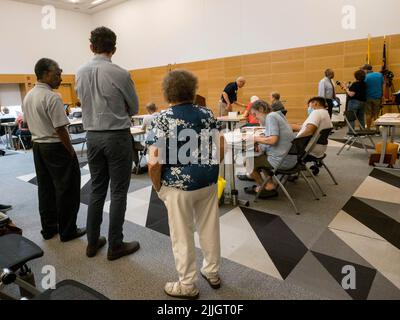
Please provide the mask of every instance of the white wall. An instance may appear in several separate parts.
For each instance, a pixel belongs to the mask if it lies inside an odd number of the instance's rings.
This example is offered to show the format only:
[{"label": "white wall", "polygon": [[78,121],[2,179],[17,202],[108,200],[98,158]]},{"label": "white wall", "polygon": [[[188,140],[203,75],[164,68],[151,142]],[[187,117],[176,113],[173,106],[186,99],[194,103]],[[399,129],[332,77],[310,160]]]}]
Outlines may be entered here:
[{"label": "white wall", "polygon": [[[370,33],[374,36],[400,33],[400,24],[399,20],[400,0],[230,0],[132,0],[94,15],[92,21],[93,27],[103,25],[110,27],[118,34],[118,51],[114,58],[115,62],[128,69],[165,65],[171,63],[185,62],[311,45],[364,38]],[[353,5],[356,9],[356,28],[352,30],[342,29],[342,9],[344,5]]]},{"label": "white wall", "polygon": [[[149,0],[131,0],[91,16],[63,10],[57,9],[56,30],[44,30],[41,26],[42,15],[40,6],[5,0],[0,0],[0,74],[11,73],[33,73],[34,63],[40,58],[46,56],[54,59],[59,62],[65,73],[72,73],[91,56],[88,46],[89,33],[92,28],[102,25],[111,27],[118,34],[118,50],[114,58],[115,62],[128,69],[157,66],[175,63],[201,60],[303,46],[364,38],[370,33],[374,36],[389,34],[400,33],[400,25],[399,20],[400,0]],[[356,30],[343,30],[342,25],[342,7],[349,4],[356,6]]]},{"label": "white wall", "polygon": [[20,89],[18,84],[0,84],[0,106],[11,106],[20,105],[22,104],[21,97]]},{"label": "white wall", "polygon": [[16,74],[33,73],[34,65],[37,60],[43,57],[48,57],[57,61],[65,73],[75,73],[76,69],[90,57],[90,52],[88,42],[89,35],[91,27],[91,16],[63,10],[59,9],[56,10],[56,30],[44,30],[42,27],[42,7],[29,4],[4,0],[0,0],[0,74]]}]

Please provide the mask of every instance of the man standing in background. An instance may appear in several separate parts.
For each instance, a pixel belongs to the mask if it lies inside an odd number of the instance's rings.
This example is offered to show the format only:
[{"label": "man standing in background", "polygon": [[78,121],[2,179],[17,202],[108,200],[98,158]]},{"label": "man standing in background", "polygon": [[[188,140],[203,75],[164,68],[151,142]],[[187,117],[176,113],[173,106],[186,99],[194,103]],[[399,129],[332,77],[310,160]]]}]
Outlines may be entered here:
[{"label": "man standing in background", "polygon": [[227,116],[229,112],[233,111],[233,106],[231,105],[235,104],[242,107],[246,107],[246,105],[241,103],[237,102],[237,95],[238,89],[243,88],[246,82],[246,80],[242,76],[238,77],[236,81],[228,84],[226,86],[222,93],[221,98],[219,102],[219,110],[220,116]]},{"label": "man standing in background", "polygon": [[41,234],[46,241],[59,233],[61,241],[66,242],[86,234],[86,228],[77,228],[76,222],[80,204],[80,168],[75,151],[71,143],[67,127],[69,121],[65,113],[62,100],[58,94],[51,89],[58,89],[62,81],[61,77],[62,71],[57,63],[50,59],[42,58],[35,64],[35,72],[38,82],[33,89],[28,92],[23,102],[22,108],[25,120],[32,134],[34,160],[38,185],[39,207],[42,229]]},{"label": "man standing in background", "polygon": [[116,36],[113,31],[105,27],[99,27],[91,32],[90,43],[90,49],[94,54],[94,58],[78,70],[76,83],[77,93],[82,104],[83,122],[84,129],[87,131],[88,160],[91,177],[92,188],[88,210],[87,222],[88,236],[88,244],[86,254],[89,258],[95,256],[98,250],[107,243],[105,237],[100,237],[100,228],[102,221],[104,203],[106,198],[109,182],[111,191],[110,217],[108,238],[109,242],[107,259],[114,260],[139,250],[139,243],[135,241],[131,242],[123,242],[123,227],[127,202],[127,194],[130,184],[132,164],[132,139],[130,131],[131,123],[130,117],[138,112],[138,99],[129,72],[112,63],[111,58],[116,51]]},{"label": "man standing in background", "polygon": [[384,78],[382,74],[378,72],[373,72],[373,68],[370,64],[366,64],[360,68],[366,73],[365,84],[366,82],[366,102],[365,106],[366,120],[366,128],[369,129],[371,128],[372,121],[374,121],[378,118],[380,111],[382,103],[383,90],[384,82]]},{"label": "man standing in background", "polygon": [[335,86],[333,82],[334,76],[334,71],[331,69],[327,69],[325,72],[325,76],[319,83],[318,92],[318,96],[325,98],[327,103],[329,116],[332,118],[332,116],[334,104],[333,102],[336,97]]}]

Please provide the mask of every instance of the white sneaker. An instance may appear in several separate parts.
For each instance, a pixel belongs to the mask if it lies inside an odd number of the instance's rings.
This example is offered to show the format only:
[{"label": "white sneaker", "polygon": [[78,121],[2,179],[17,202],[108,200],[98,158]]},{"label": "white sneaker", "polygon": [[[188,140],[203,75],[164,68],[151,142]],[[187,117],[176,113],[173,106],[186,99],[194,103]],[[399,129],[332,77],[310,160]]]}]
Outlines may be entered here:
[{"label": "white sneaker", "polygon": [[199,296],[199,291],[196,287],[195,285],[187,286],[182,284],[178,281],[179,282],[170,282],[166,283],[164,290],[166,294],[172,297],[186,299],[197,299]]},{"label": "white sneaker", "polygon": [[218,274],[217,273],[213,274],[206,274],[201,271],[201,273],[202,277],[206,280],[213,289],[219,289],[221,285],[221,280]]}]

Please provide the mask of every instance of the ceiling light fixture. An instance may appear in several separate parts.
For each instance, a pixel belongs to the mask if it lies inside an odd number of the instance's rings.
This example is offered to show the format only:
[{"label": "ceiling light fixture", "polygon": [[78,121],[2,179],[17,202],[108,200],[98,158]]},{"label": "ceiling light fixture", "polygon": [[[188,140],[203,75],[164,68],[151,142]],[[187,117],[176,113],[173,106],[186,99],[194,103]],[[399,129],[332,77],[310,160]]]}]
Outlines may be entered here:
[{"label": "ceiling light fixture", "polygon": [[108,0],[95,0],[91,2],[91,5],[97,5],[106,1]]}]

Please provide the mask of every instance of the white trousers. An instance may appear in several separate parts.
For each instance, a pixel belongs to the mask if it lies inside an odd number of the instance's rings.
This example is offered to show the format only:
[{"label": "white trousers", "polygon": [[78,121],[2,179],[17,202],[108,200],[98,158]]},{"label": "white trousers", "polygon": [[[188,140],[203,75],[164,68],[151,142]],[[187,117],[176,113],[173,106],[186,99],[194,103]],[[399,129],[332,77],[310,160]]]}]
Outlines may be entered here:
[{"label": "white trousers", "polygon": [[198,232],[201,249],[204,257],[202,271],[206,274],[213,274],[218,273],[220,265],[220,235],[219,214],[217,190],[217,184],[194,191],[185,191],[175,188],[162,186],[158,194],[160,198],[165,204],[167,208],[170,233],[176,268],[178,272],[180,282],[185,285],[194,285],[197,281],[195,245],[194,236],[195,228]]}]

